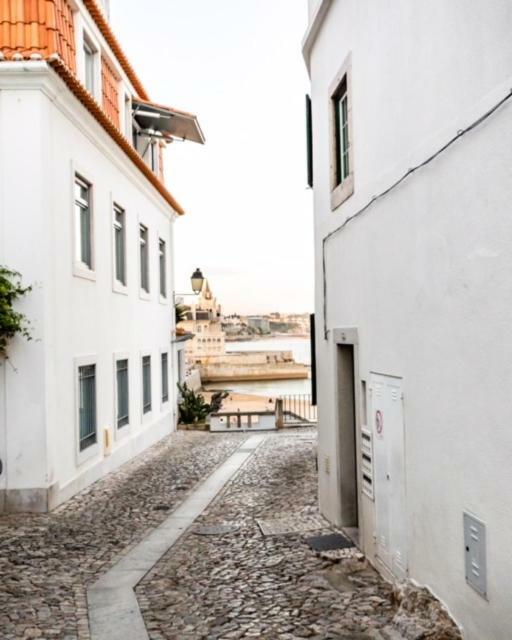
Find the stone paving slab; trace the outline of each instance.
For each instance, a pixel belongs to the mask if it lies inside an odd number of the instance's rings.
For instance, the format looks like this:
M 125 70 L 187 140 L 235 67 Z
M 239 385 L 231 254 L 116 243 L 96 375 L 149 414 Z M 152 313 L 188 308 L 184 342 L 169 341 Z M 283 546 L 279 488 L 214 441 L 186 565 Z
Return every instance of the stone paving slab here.
M 200 481 L 209 474 L 233 452 L 247 436 L 240 434 L 217 434 L 189 432 L 178 432 L 165 439 L 137 458 L 98 482 L 50 514 L 36 515 L 0 515 L 0 637 L 4 640 L 24 640 L 30 638 L 42 638 L 46 640 L 88 640 L 89 636 L 86 604 L 86 586 L 93 582 L 151 530 L 162 523 Z
M 326 529 L 330 526 L 327 520 L 317 513 L 313 514 L 298 514 L 291 513 L 285 514 L 278 518 L 266 519 L 255 519 L 263 535 L 267 536 L 276 535 L 284 535 L 292 533 L 313 532 L 311 531 Z

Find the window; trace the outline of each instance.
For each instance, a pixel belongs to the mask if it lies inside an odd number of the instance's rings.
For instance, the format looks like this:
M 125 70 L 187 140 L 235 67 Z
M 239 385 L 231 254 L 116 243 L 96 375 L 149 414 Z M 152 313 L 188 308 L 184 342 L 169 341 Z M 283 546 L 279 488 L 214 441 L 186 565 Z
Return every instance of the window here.
M 142 359 L 142 380 L 143 386 L 142 390 L 143 396 L 143 414 L 150 412 L 152 407 L 151 398 L 151 356 L 144 356 Z
M 160 282 L 160 293 L 162 297 L 166 297 L 166 242 L 160 239 L 159 242 L 159 260 Z
M 160 154 L 158 143 L 152 142 L 150 146 L 150 164 L 151 168 L 154 173 L 159 173 L 159 152 Z
M 349 129 L 347 76 L 345 76 L 333 97 L 335 140 L 335 186 L 340 185 L 350 176 L 350 144 Z
M 169 398 L 168 372 L 168 353 L 161 353 L 161 358 L 162 378 L 161 376 L 162 384 L 162 403 L 168 402 Z
M 84 61 L 85 85 L 88 91 L 94 96 L 95 90 L 95 53 L 94 49 L 90 43 L 84 35 L 84 42 L 83 46 L 84 54 Z
M 96 369 L 95 365 L 85 365 L 78 368 L 79 384 L 79 450 L 83 451 L 97 442 L 96 407 Z
M 117 427 L 120 428 L 129 424 L 129 383 L 128 360 L 126 359 L 116 361 L 116 374 L 117 396 Z
M 150 292 L 149 275 L 149 258 L 148 235 L 148 228 L 140 224 L 140 283 L 141 289 L 148 293 Z
M 92 269 L 92 226 L 91 203 L 91 196 L 92 186 L 78 176 L 75 176 L 75 218 L 76 240 L 76 259 L 89 269 Z
M 115 279 L 126 287 L 126 267 L 125 216 L 125 211 L 117 205 L 114 205 L 114 219 L 113 223 L 114 227 L 114 241 L 115 263 Z

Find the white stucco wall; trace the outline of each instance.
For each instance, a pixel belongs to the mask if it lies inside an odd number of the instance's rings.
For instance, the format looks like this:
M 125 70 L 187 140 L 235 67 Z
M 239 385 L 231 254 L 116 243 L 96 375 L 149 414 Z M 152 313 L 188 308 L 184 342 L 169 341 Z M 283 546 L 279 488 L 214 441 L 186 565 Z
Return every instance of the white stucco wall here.
M 353 0 L 335 0 L 311 52 L 311 69 L 313 107 L 319 399 L 319 457 L 332 456 L 330 474 L 320 464 L 320 495 L 322 511 L 339 522 L 340 484 L 336 464 L 336 384 L 332 329 L 356 326 L 359 338 L 359 378 L 369 382 L 371 371 L 403 377 L 406 450 L 407 522 L 410 578 L 429 587 L 446 604 L 469 640 L 508 640 L 512 624 L 509 601 L 512 567 L 507 543 L 512 522 L 512 505 L 503 496 L 512 480 L 509 458 L 512 442 L 508 421 L 511 410 L 512 346 L 509 336 L 512 317 L 512 290 L 509 276 L 512 266 L 512 223 L 510 218 L 512 149 L 512 102 L 348 226 L 326 248 L 329 340 L 323 337 L 322 239 L 413 165 L 421 161 L 507 94 L 511 88 L 512 46 L 508 33 L 512 20 L 512 8 L 508 2 L 473 2 L 470 13 L 463 1 L 373 3 Z M 329 87 L 347 55 L 351 54 L 355 194 L 333 212 L 330 205 Z M 487 526 L 488 600 L 481 598 L 465 583 L 462 514 L 466 509 L 481 518 Z M 373 503 L 364 496 L 365 551 L 373 557 Z
M 8 456 L 7 490 L 51 488 L 51 501 L 56 504 L 147 447 L 174 428 L 175 394 L 173 355 L 170 337 L 174 321 L 173 303 L 172 234 L 174 212 L 51 70 L 29 66 L 31 73 L 20 73 L 12 64 L 0 74 L 1 186 L 2 252 L 0 262 L 22 271 L 25 282 L 38 284 L 23 304 L 26 313 L 33 321 L 37 342 L 14 341 L 10 357 L 18 372 L 7 370 L 6 396 Z M 95 280 L 74 275 L 73 184 L 75 171 L 93 185 Z M 77 455 L 76 359 L 91 356 L 96 365 L 98 447 L 87 461 Z M 114 292 L 112 206 L 114 201 L 126 210 L 127 294 Z M 130 358 L 130 425 L 117 432 L 115 400 L 115 353 Z M 145 300 L 139 293 L 139 222 L 147 226 L 149 234 L 151 295 Z M 152 355 L 152 413 L 142 416 L 141 355 Z M 158 241 L 161 237 L 167 244 L 167 299 L 160 299 L 159 285 Z M 169 353 L 169 402 L 161 406 L 161 352 Z M 110 451 L 105 450 L 103 429 L 110 428 L 113 439 Z

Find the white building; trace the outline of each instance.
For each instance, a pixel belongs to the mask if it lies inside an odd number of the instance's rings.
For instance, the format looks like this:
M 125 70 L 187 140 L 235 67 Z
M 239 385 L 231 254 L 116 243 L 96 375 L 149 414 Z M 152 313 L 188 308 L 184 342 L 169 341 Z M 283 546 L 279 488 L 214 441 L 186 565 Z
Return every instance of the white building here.
M 0 506 L 10 510 L 44 511 L 52 508 L 168 434 L 175 426 L 175 357 L 171 340 L 174 322 L 172 251 L 174 219 L 184 211 L 163 185 L 162 148 L 175 137 L 204 142 L 195 116 L 153 104 L 121 49 L 101 8 L 92 0 L 49 0 L 33 4 L 17 0 L 0 4 L 0 256 L 0 264 L 22 272 L 24 282 L 35 286 L 20 308 L 32 322 L 33 343 L 18 338 L 9 346 L 9 362 L 0 362 Z
M 367 0 L 309 0 L 309 26 L 302 46 L 311 81 L 316 264 L 317 350 L 319 413 L 319 474 L 321 511 L 335 524 L 358 529 L 359 544 L 371 561 L 389 578 L 410 579 L 429 588 L 444 603 L 469 640 L 508 640 L 512 635 L 511 483 L 512 343 L 512 215 L 512 99 L 512 3 L 492 1 L 398 0 L 378 3 Z

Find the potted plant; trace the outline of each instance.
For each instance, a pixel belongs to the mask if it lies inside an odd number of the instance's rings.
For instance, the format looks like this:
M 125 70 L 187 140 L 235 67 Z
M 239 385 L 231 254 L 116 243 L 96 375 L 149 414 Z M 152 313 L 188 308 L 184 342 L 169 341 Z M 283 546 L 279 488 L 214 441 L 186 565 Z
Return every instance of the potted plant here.
M 210 414 L 218 412 L 220 410 L 223 400 L 229 396 L 228 392 L 224 391 L 220 391 L 213 394 L 208 404 L 203 395 L 188 388 L 186 383 L 178 384 L 181 400 L 178 406 L 179 412 L 179 422 L 182 429 L 189 430 L 208 430 L 207 418 Z

